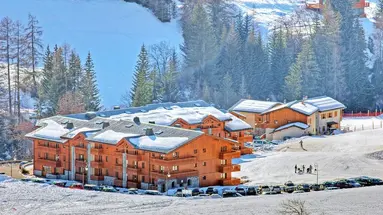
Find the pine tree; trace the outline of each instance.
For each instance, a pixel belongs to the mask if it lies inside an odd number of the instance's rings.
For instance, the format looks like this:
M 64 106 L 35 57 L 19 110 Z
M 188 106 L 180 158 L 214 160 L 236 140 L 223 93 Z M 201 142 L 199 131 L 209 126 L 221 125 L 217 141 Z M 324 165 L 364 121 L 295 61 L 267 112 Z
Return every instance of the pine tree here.
M 82 71 L 81 59 L 80 59 L 79 55 L 72 50 L 72 51 L 69 57 L 68 74 L 68 85 L 67 83 L 68 90 L 70 90 L 73 92 L 77 92 L 81 83 Z
M 29 20 L 25 30 L 26 32 L 26 38 L 25 38 L 27 45 L 26 53 L 28 56 L 28 63 L 32 70 L 29 74 L 31 76 L 32 80 L 32 89 L 31 93 L 33 97 L 37 96 L 37 75 L 36 68 L 38 65 L 40 59 L 41 59 L 43 47 L 42 42 L 42 36 L 43 32 L 41 27 L 39 26 L 39 22 L 36 17 L 29 14 Z
M 91 53 L 89 52 L 87 56 L 81 80 L 80 90 L 84 100 L 85 108 L 86 111 L 97 111 L 101 109 L 101 100 L 99 96 L 99 90 L 97 85 L 96 74 L 93 61 L 91 57 Z
M 285 99 L 290 100 L 295 100 L 301 98 L 302 98 L 302 71 L 299 64 L 295 63 L 290 67 L 288 76 L 286 76 L 285 80 L 284 91 L 285 95 Z
M 179 100 L 180 96 L 180 92 L 178 82 L 178 75 L 179 77 L 178 70 L 178 61 L 176 52 L 173 49 L 173 53 L 171 58 L 168 63 L 169 65 L 167 70 L 163 76 L 163 83 L 161 88 L 162 96 L 162 102 L 175 102 Z
M 219 102 L 222 104 L 223 108 L 228 108 L 234 104 L 238 98 L 233 89 L 233 83 L 231 77 L 229 73 L 226 73 L 222 81 L 222 90 L 223 88 L 222 95 L 222 102 Z
M 131 96 L 132 106 L 136 107 L 138 106 L 142 106 L 147 104 L 152 103 L 153 97 L 153 81 L 151 77 L 150 76 L 148 55 L 146 50 L 145 45 L 142 45 L 140 53 L 138 56 L 138 60 L 136 66 L 133 81 L 131 92 Z

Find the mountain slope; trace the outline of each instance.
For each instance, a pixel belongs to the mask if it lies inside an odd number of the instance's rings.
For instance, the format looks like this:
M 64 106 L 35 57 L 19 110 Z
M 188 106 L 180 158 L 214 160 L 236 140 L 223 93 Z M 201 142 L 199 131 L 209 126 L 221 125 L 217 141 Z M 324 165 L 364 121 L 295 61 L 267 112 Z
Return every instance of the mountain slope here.
M 15 20 L 21 20 L 25 25 L 29 12 L 37 17 L 44 31 L 43 40 L 46 45 L 61 44 L 65 42 L 69 43 L 80 55 L 84 62 L 87 52 L 91 51 L 95 64 L 98 82 L 102 99 L 102 103 L 107 107 L 114 105 L 119 104 L 121 95 L 131 86 L 132 75 L 139 51 L 142 44 L 149 45 L 165 41 L 176 47 L 182 42 L 181 30 L 177 26 L 176 20 L 170 23 L 162 23 L 148 10 L 134 3 L 127 3 L 121 0 L 9 0 L 2 0 L 0 10 L 1 17 L 6 15 Z

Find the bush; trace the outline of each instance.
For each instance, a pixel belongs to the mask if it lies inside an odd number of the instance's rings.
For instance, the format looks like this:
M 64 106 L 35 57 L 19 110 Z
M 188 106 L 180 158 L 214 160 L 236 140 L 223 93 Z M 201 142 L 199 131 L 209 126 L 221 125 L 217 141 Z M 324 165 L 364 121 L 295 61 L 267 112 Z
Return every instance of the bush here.
M 291 200 L 283 201 L 280 206 L 279 214 L 290 215 L 308 215 L 310 214 L 305 206 L 305 201 L 299 200 L 297 199 L 293 200 L 289 199 Z

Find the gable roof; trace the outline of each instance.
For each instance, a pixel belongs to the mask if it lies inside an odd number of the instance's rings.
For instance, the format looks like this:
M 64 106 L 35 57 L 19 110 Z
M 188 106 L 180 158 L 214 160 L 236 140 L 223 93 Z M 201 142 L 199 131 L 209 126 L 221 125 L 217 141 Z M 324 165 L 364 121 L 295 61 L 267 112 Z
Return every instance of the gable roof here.
M 345 105 L 334 99 L 330 97 L 325 96 L 322 96 L 318 97 L 310 98 L 306 100 L 305 99 L 305 103 L 308 103 L 317 107 L 319 110 L 321 112 L 338 109 L 345 109 L 346 107 Z
M 243 99 L 239 101 L 230 108 L 228 109 L 231 111 L 247 112 L 252 113 L 261 113 L 270 109 L 277 105 L 278 105 L 282 104 L 278 102 L 262 101 L 256 100 Z
M 225 123 L 225 130 L 229 131 L 230 132 L 246 130 L 249 130 L 253 128 L 249 125 L 249 124 L 242 120 L 236 117 L 232 114 L 230 113 L 226 113 L 226 115 L 230 117 L 232 120 L 228 122 Z
M 293 122 L 295 123 L 290 123 L 279 127 L 274 130 L 273 133 L 287 129 L 292 127 L 296 127 L 301 129 L 304 130 L 310 127 L 307 124 L 299 122 Z

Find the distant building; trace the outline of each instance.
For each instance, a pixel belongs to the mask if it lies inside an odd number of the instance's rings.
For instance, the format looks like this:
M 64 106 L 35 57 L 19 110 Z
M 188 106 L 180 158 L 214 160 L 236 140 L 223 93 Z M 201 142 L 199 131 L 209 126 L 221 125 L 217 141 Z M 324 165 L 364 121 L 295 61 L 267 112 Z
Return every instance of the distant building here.
M 33 153 L 34 175 L 50 178 L 76 180 L 82 182 L 101 185 L 109 185 L 147 189 L 157 189 L 161 191 L 177 187 L 195 187 L 217 185 L 239 185 L 240 179 L 231 176 L 232 172 L 240 171 L 240 166 L 232 163 L 232 159 L 241 157 L 237 142 L 226 138 L 207 134 L 203 132 L 180 128 L 141 122 L 141 118 L 137 117 L 131 119 L 112 119 L 98 116 L 94 113 L 87 113 L 82 120 L 73 117 L 57 116 L 39 120 L 37 124 L 38 129 L 26 135 L 33 140 Z M 214 117 L 207 117 L 208 123 L 219 124 Z
M 366 17 L 365 8 L 370 6 L 370 3 L 365 0 L 353 0 L 353 7 L 354 11 L 353 12 L 357 15 L 361 17 Z M 324 9 L 326 0 L 306 0 L 306 8 L 309 9 L 322 11 L 320 10 Z
M 293 101 L 285 104 L 274 102 L 266 102 L 250 100 L 246 100 L 248 105 L 244 109 L 243 99 L 230 109 L 233 114 L 241 115 L 247 118 L 243 121 L 254 123 L 254 132 L 258 135 L 262 136 L 270 140 L 282 140 L 291 137 L 297 137 L 310 134 L 315 135 L 328 133 L 335 129 L 339 129 L 343 111 L 346 107 L 341 103 L 329 97 L 324 96 L 306 99 L 300 101 Z

